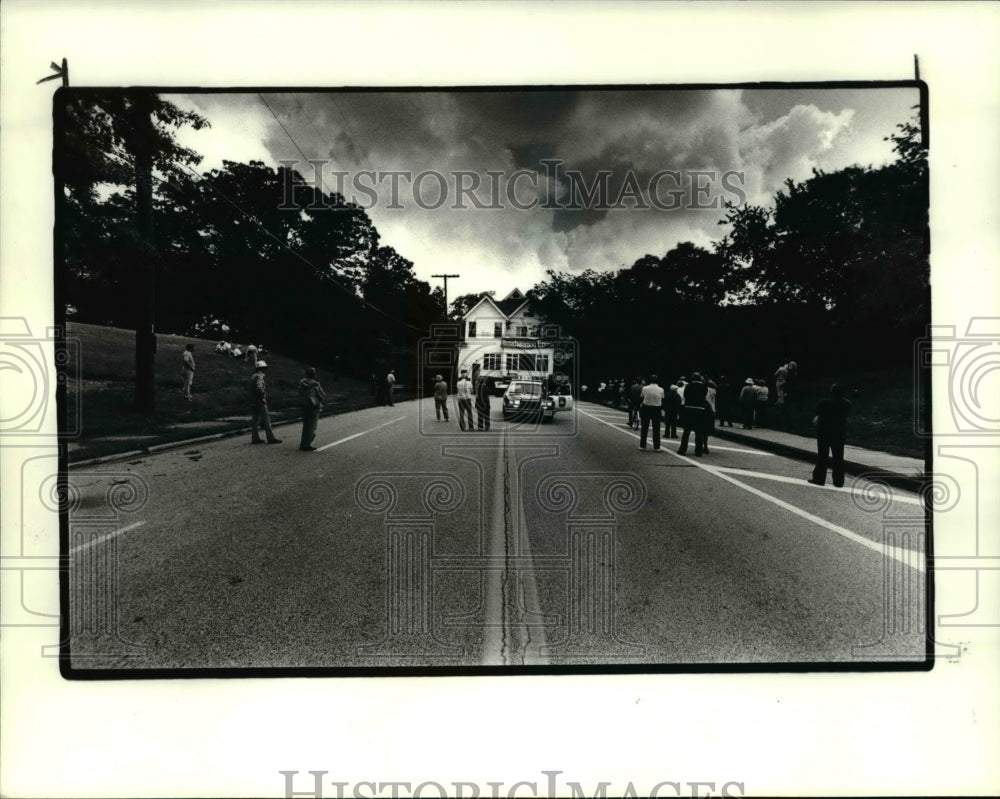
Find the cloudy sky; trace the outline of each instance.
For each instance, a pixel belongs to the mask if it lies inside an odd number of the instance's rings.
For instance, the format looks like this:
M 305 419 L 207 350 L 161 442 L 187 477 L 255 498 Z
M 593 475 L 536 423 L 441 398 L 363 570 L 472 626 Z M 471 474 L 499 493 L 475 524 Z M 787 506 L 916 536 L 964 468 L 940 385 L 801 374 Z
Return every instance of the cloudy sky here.
M 418 277 L 439 285 L 430 275 L 444 272 L 462 275 L 449 283 L 449 296 L 494 289 L 501 297 L 517 286 L 528 290 L 550 268 L 562 271 L 609 270 L 628 265 L 647 253 L 662 255 L 682 240 L 708 246 L 724 234 L 722 202 L 768 203 L 786 179 L 805 180 L 815 168 L 831 171 L 852 164 L 879 165 L 892 159 L 891 145 L 883 139 L 911 116 L 919 98 L 916 89 L 805 89 L 451 91 L 205 94 L 167 95 L 175 104 L 198 111 L 210 121 L 211 129 L 182 132 L 180 140 L 206 157 L 199 169 L 217 168 L 224 160 L 298 161 L 302 174 L 311 180 L 316 170 L 304 160 L 324 159 L 323 185 L 365 205 L 385 242 L 413 262 Z M 600 185 L 606 179 L 604 195 L 588 199 L 579 192 Z M 390 177 L 376 174 L 398 172 L 396 193 Z

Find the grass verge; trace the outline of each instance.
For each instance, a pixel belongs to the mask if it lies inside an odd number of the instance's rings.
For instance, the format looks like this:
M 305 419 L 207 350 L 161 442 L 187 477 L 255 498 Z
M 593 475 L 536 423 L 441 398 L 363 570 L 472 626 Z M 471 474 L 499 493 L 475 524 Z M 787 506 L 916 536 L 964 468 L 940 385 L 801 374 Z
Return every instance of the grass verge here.
M 67 408 L 80 408 L 81 433 L 69 441 L 69 462 L 131 451 L 154 445 L 249 427 L 249 383 L 253 370 L 249 362 L 213 352 L 216 342 L 176 335 L 158 335 L 155 371 L 156 409 L 151 414 L 134 411 L 134 331 L 69 322 L 66 336 L 79 343 L 79 362 L 75 361 L 77 348 L 70 346 L 71 360 L 67 373 L 76 376 L 67 381 Z M 274 422 L 299 418 L 297 386 L 306 365 L 271 350 L 268 354 L 268 405 Z M 327 397 L 323 412 L 340 413 L 373 405 L 369 382 L 332 374 L 328 369 L 316 368 Z M 195 344 L 196 373 L 190 402 L 181 395 L 181 357 L 187 343 Z

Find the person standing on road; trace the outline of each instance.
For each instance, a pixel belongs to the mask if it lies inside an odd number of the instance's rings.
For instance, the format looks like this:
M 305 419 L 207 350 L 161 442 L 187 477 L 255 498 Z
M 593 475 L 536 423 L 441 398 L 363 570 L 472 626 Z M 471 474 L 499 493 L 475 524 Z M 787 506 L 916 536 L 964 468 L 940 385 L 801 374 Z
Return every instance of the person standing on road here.
M 386 391 L 386 398 L 388 406 L 393 407 L 394 392 L 396 380 L 394 373 L 394 369 L 390 369 L 385 379 Z
M 707 408 L 707 385 L 696 371 L 684 388 L 684 405 L 681 411 L 681 420 L 684 429 L 678 451 L 680 455 L 686 454 L 691 431 L 695 433 L 695 455 L 700 457 L 707 449 L 705 438 L 705 417 L 709 412 Z
M 756 392 L 755 411 L 756 425 L 759 427 L 764 427 L 767 416 L 769 401 L 769 388 L 766 380 L 761 378 L 756 381 Z
M 832 454 L 832 482 L 837 487 L 842 487 L 844 483 L 845 468 L 844 463 L 844 449 L 846 441 L 846 422 L 851 409 L 851 402 L 842 397 L 842 391 L 839 385 L 833 384 L 830 389 L 830 395 L 819 402 L 816 411 L 816 415 L 813 420 L 817 430 L 817 445 L 818 459 L 811 478 L 808 482 L 821 486 L 825 484 L 828 464 L 828 459 Z
M 442 414 L 445 422 L 449 422 L 449 414 L 447 405 L 448 391 L 448 385 L 444 380 L 442 375 L 438 374 L 435 378 L 435 383 L 433 388 L 434 396 L 435 409 L 437 421 L 442 421 Z
M 710 435 L 714 430 L 716 414 L 717 392 L 717 384 L 707 376 L 704 380 L 706 384 L 706 398 L 705 405 L 707 412 L 704 417 L 703 434 L 703 453 L 707 455 L 709 451 L 708 446 Z
M 267 363 L 262 360 L 258 360 L 255 366 L 255 370 L 250 382 L 252 421 L 252 444 L 264 443 L 259 434 L 259 427 L 263 426 L 266 436 L 266 444 L 277 444 L 282 442 L 276 438 L 273 433 L 267 404 L 266 377 Z
M 629 389 L 628 413 L 629 417 L 629 427 L 634 426 L 638 414 L 642 399 L 641 395 L 644 381 L 642 377 L 636 377 Z
M 456 386 L 459 424 L 462 431 L 470 430 L 474 430 L 472 408 L 472 402 L 473 388 L 472 383 L 469 379 L 466 370 L 462 370 L 459 381 Z
M 490 397 L 493 391 L 492 378 L 480 377 L 476 389 L 476 398 L 477 428 L 481 431 L 490 431 Z
M 300 406 L 302 414 L 302 429 L 300 443 L 300 451 L 315 451 L 316 447 L 312 445 L 317 429 L 319 416 L 325 396 L 321 384 L 316 378 L 316 370 L 312 367 L 306 367 L 305 375 L 298 385 Z
M 649 383 L 641 388 L 641 401 L 639 409 L 641 427 L 639 449 L 645 452 L 647 444 L 647 438 L 650 426 L 652 427 L 653 451 L 660 452 L 660 441 L 661 415 L 664 396 L 664 389 L 658 385 L 658 376 L 654 373 L 650 378 Z
M 717 413 L 717 417 L 720 427 L 733 426 L 732 420 L 733 410 L 733 387 L 727 376 L 723 375 L 718 381 L 716 403 Z
M 194 348 L 194 344 L 188 342 L 182 355 L 182 387 L 181 391 L 185 399 L 192 400 L 191 391 L 195 369 L 195 360 L 193 354 Z
M 678 435 L 677 432 L 677 427 L 680 411 L 683 401 L 676 384 L 672 383 L 665 392 L 663 404 L 664 418 L 664 437 L 671 439 L 676 439 Z
M 757 392 L 755 384 L 752 378 L 747 378 L 739 396 L 739 402 L 741 410 L 742 422 L 742 429 L 752 429 L 755 421 L 755 412 Z
M 784 396 L 787 402 L 790 394 L 794 394 L 798 373 L 798 367 L 797 363 L 793 358 L 789 357 L 785 366 L 787 374 L 784 389 Z

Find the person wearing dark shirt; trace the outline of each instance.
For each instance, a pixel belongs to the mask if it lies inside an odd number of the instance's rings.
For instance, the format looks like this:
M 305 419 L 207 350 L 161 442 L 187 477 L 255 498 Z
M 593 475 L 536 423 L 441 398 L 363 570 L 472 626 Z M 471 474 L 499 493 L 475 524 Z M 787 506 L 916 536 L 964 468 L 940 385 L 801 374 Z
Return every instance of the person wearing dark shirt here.
M 315 451 L 316 447 L 312 445 L 317 429 L 319 416 L 325 395 L 320 383 L 316 378 L 316 370 L 312 367 L 307 367 L 298 387 L 300 408 L 302 413 L 302 428 L 300 442 L 300 451 Z
M 684 429 L 678 451 L 679 455 L 685 455 L 688 446 L 690 433 L 693 431 L 695 435 L 695 455 L 700 457 L 707 448 L 705 437 L 705 415 L 709 413 L 707 401 L 707 386 L 699 373 L 694 373 L 685 387 L 684 394 L 684 404 L 681 410 L 681 420 Z
M 846 422 L 851 409 L 851 403 L 842 396 L 842 391 L 839 385 L 835 384 L 831 386 L 829 396 L 818 403 L 814 420 L 817 431 L 817 445 L 818 459 L 811 478 L 808 482 L 821 486 L 825 484 L 828 462 L 832 461 L 832 479 L 835 486 L 840 487 L 844 486 L 844 449 L 846 441 Z
M 449 414 L 447 402 L 448 398 L 448 386 L 441 374 L 435 376 L 435 382 L 433 388 L 433 393 L 435 406 L 435 410 L 437 421 L 442 421 L 442 414 L 445 422 L 449 422 Z
M 475 405 L 477 414 L 477 429 L 481 431 L 490 431 L 490 397 L 493 392 L 492 378 L 480 377 L 477 384 Z
M 629 420 L 629 425 L 633 426 L 642 401 L 642 390 L 644 381 L 640 377 L 635 379 L 629 390 L 629 402 L 628 406 Z
M 716 404 L 717 417 L 720 427 L 728 426 L 733 427 L 732 421 L 734 393 L 732 384 L 726 376 L 721 376 L 718 382 Z
M 663 404 L 664 422 L 664 437 L 675 440 L 678 436 L 677 431 L 677 427 L 680 411 L 683 401 L 676 384 L 670 384 L 664 396 Z

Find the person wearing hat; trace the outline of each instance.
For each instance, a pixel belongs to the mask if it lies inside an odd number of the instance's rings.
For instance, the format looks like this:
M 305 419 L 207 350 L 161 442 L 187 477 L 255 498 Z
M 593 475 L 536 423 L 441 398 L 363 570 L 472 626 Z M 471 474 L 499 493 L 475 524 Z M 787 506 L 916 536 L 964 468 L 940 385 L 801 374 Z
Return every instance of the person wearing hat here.
M 250 385 L 252 420 L 252 444 L 264 443 L 259 434 L 259 427 L 263 426 L 266 436 L 266 444 L 278 444 L 282 441 L 276 438 L 273 433 L 267 405 L 266 384 L 266 373 L 268 366 L 266 362 L 259 359 L 255 365 L 255 370 L 251 378 Z
M 755 384 L 753 378 L 747 378 L 741 390 L 739 397 L 739 402 L 743 420 L 742 429 L 752 429 L 754 422 L 754 415 L 757 393 Z
M 467 370 L 462 370 L 461 374 L 456 386 L 456 390 L 460 428 L 464 431 L 473 429 L 473 415 L 472 411 L 473 385 L 468 376 Z
M 449 422 L 449 413 L 447 405 L 448 391 L 448 386 L 441 374 L 435 375 L 435 381 L 433 389 L 434 395 L 435 410 L 437 421 L 442 421 L 442 414 L 445 422 Z
M 307 367 L 298 387 L 300 408 L 302 413 L 302 429 L 300 443 L 300 451 L 314 451 L 317 449 L 312 444 L 317 429 L 319 416 L 325 395 L 320 383 L 316 378 L 316 370 L 312 367 Z

